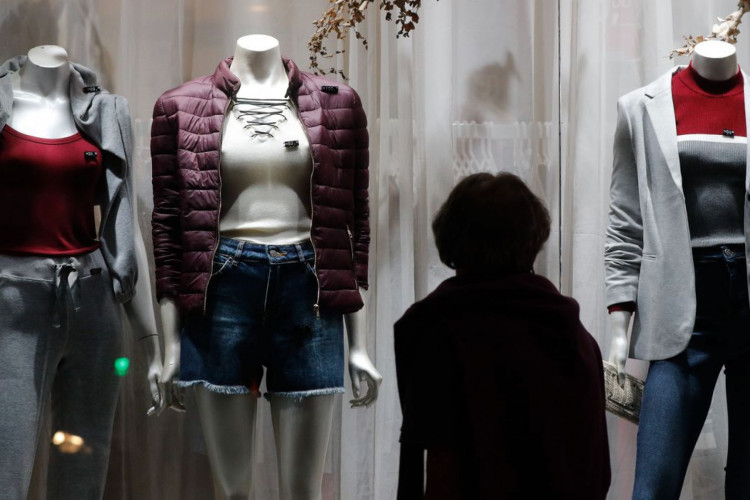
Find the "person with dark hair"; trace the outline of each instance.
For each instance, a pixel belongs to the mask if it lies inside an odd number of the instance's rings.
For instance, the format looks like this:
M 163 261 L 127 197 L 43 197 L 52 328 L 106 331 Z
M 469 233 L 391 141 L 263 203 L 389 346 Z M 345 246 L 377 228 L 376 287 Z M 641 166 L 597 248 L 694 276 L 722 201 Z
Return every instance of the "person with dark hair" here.
M 398 499 L 503 499 L 542 498 L 604 500 L 610 483 L 610 465 L 604 412 L 605 404 L 601 354 L 595 341 L 580 322 L 578 303 L 560 294 L 550 281 L 533 273 L 533 261 L 550 234 L 550 217 L 543 204 L 516 175 L 480 173 L 464 178 L 454 189 L 433 220 L 433 231 L 441 260 L 456 271 L 456 276 L 445 280 L 436 290 L 410 307 L 394 326 L 397 381 L 403 416 Z M 424 481 L 424 450 L 427 454 L 427 477 Z

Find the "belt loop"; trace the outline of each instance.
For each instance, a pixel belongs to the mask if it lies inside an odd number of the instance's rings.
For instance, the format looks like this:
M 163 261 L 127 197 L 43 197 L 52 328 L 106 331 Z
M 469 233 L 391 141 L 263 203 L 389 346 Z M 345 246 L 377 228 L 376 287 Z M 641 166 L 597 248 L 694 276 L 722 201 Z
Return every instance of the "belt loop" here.
M 240 260 L 244 249 L 245 241 L 246 240 L 237 240 L 238 242 L 236 248 L 234 257 L 235 261 L 236 261 Z
M 299 262 L 305 262 L 304 252 L 302 246 L 298 243 L 293 244 L 296 248 Z

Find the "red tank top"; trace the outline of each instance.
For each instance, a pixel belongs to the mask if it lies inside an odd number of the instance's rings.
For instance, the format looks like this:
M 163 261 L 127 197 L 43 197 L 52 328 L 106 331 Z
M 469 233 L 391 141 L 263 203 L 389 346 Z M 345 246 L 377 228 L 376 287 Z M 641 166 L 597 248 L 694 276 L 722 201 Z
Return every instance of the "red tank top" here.
M 6 125 L 0 133 L 0 253 L 47 255 L 72 255 L 85 253 L 98 248 L 94 215 L 95 194 L 102 171 L 102 152 L 79 133 L 69 137 L 57 139 L 44 139 L 23 134 Z

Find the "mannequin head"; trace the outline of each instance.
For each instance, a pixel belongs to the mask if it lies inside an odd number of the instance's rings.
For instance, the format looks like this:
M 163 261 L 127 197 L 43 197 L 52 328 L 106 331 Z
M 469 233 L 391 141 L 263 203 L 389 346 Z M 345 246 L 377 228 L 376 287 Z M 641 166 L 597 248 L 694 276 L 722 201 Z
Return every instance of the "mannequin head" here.
M 28 53 L 28 58 L 30 62 L 37 66 L 45 68 L 56 68 L 68 62 L 68 55 L 65 49 L 62 47 L 54 45 L 43 45 L 32 48 Z
M 730 79 L 736 75 L 738 70 L 736 52 L 735 46 L 726 42 L 717 40 L 707 40 L 696 45 L 692 57 L 692 65 L 696 72 L 703 78 L 714 81 L 725 81 Z
M 245 50 L 263 52 L 273 49 L 279 46 L 278 40 L 271 36 L 262 34 L 252 34 L 241 37 L 237 41 L 237 46 Z
M 520 178 L 510 173 L 491 174 L 479 173 L 468 176 L 458 183 L 436 215 L 432 226 L 441 261 L 461 274 L 476 273 L 497 273 L 506 274 L 531 271 L 535 258 L 550 234 L 550 217 L 541 200 L 532 193 Z

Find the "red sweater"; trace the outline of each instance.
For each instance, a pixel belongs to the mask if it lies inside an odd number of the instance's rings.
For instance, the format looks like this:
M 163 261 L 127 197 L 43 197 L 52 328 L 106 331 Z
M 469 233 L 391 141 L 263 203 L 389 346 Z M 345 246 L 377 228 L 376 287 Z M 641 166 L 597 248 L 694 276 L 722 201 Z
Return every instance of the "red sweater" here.
M 3 180 L 0 184 L 0 253 L 42 255 L 72 255 L 85 253 L 98 248 L 94 211 L 96 187 L 102 173 L 102 155 L 100 150 L 78 133 L 66 138 L 54 139 L 44 139 L 23 134 L 6 125 L 0 133 L 0 174 Z

